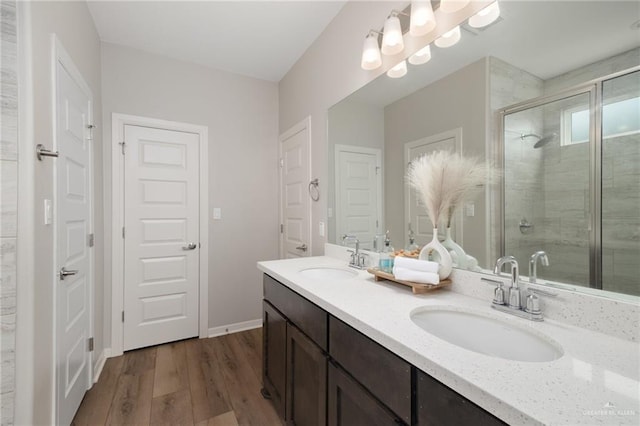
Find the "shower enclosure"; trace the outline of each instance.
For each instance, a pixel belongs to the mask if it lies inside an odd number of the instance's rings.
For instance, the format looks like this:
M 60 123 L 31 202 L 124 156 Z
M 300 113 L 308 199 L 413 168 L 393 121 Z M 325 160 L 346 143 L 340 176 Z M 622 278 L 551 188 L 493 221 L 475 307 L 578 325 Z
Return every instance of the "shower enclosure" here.
M 542 97 L 501 110 L 504 176 L 502 230 L 502 255 L 514 255 L 521 266 L 522 275 L 527 275 L 527 266 L 533 253 L 542 250 L 548 255 L 549 266 L 537 265 L 537 279 L 567 283 L 640 296 L 640 66 L 630 70 L 605 77 L 569 91 Z

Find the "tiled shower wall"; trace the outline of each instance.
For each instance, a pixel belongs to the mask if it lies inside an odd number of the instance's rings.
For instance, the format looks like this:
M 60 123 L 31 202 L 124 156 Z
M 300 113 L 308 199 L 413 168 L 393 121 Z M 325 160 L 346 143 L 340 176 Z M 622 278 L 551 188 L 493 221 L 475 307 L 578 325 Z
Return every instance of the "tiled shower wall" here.
M 17 136 L 18 116 L 17 53 L 16 12 L 16 1 L 2 0 L 0 4 L 0 50 L 1 54 L 0 73 L 1 98 L 0 103 L 0 263 L 0 370 L 1 377 L 0 398 L 0 424 L 5 425 L 13 424 L 14 408 L 15 374 L 15 329 L 16 307 L 16 248 L 17 226 L 17 200 L 18 140 Z

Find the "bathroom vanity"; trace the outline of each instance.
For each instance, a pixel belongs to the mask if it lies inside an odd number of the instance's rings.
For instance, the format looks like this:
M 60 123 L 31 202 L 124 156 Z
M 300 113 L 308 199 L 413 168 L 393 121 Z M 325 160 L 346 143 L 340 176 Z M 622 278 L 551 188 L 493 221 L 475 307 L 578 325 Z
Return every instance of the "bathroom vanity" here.
M 271 399 L 280 417 L 289 424 L 368 425 L 406 424 L 414 425 L 583 424 L 638 424 L 640 400 L 638 393 L 638 343 L 551 320 L 535 323 L 490 310 L 490 299 L 475 298 L 444 289 L 427 295 L 416 295 L 389 282 L 375 282 L 367 272 L 349 269 L 344 261 L 323 256 L 262 262 L 257 265 L 264 274 L 264 311 L 263 394 Z M 551 361 L 517 361 L 472 351 L 451 343 L 425 331 L 411 319 L 414 314 L 433 309 L 471 313 L 504 322 L 504 330 L 514 327 L 535 335 L 559 349 Z M 330 279 L 323 278 L 323 268 Z M 489 340 L 501 337 L 486 335 Z

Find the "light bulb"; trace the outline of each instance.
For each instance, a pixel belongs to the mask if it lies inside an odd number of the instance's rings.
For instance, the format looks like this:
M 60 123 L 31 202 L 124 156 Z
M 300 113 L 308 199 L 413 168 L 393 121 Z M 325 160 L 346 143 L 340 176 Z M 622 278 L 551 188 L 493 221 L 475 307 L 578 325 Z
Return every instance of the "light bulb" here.
M 361 64 L 362 69 L 367 70 L 373 70 L 381 66 L 382 63 L 380 51 L 378 44 L 378 36 L 374 33 L 370 33 L 365 39 L 363 48 Z
M 407 72 L 407 67 L 406 62 L 407 61 L 403 60 L 402 61 L 389 70 L 387 72 L 387 76 L 391 78 L 399 78 L 404 76 Z
M 496 1 L 483 9 L 475 15 L 470 18 L 468 22 L 471 27 L 477 28 L 481 28 L 490 24 L 496 20 L 500 15 L 500 11 L 498 1 Z
M 427 62 L 431 59 L 431 54 L 430 45 L 427 45 L 409 57 L 408 61 L 413 65 L 419 65 L 423 64 Z
M 470 0 L 441 0 L 440 6 L 440 10 L 445 13 L 451 13 L 459 11 L 470 3 Z
M 459 42 L 461 35 L 460 27 L 456 26 L 455 28 L 444 34 L 439 38 L 435 40 L 434 44 L 441 48 L 447 48 L 452 46 Z
M 385 23 L 381 50 L 384 55 L 393 55 L 402 52 L 404 48 L 403 38 L 400 21 L 396 15 L 393 14 L 388 17 Z
M 413 36 L 421 36 L 426 34 L 433 30 L 436 26 L 435 16 L 432 7 L 430 0 L 413 0 L 411 4 L 410 27 L 410 34 Z

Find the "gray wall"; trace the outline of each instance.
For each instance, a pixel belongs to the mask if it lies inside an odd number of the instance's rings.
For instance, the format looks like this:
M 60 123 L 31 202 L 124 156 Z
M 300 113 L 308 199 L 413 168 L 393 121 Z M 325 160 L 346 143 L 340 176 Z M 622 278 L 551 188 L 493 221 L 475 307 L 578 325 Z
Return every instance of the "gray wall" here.
M 33 78 L 34 140 L 51 147 L 52 117 L 51 80 L 51 33 L 55 33 L 91 89 L 94 100 L 94 123 L 98 129 L 102 129 L 100 50 L 100 41 L 85 2 L 32 2 L 31 7 L 31 30 Z M 50 273 L 54 268 L 51 254 L 54 250 L 53 226 L 43 225 L 40 214 L 34 214 L 34 262 L 36 266 L 34 284 L 34 343 L 33 347 L 34 363 L 33 367 L 34 387 L 34 424 L 53 424 L 53 407 L 54 367 L 53 363 L 54 343 L 53 278 Z M 104 347 L 102 297 L 104 292 L 103 269 L 103 210 L 102 159 L 100 155 L 102 148 L 102 136 L 97 132 L 94 138 L 94 168 L 95 232 L 96 236 L 95 257 L 95 328 L 95 353 L 100 354 Z M 42 206 L 42 199 L 53 199 L 53 161 L 46 161 L 35 164 L 35 178 L 34 198 L 36 206 Z
M 1 58 L 0 81 L 0 212 L 0 370 L 0 424 L 5 425 L 12 424 L 14 420 L 15 380 L 15 336 L 16 314 L 16 270 L 17 204 L 18 152 L 18 97 L 16 9 L 16 2 L 3 0 L 0 4 L 0 50 Z
M 487 125 L 486 121 L 488 68 L 486 59 L 482 59 L 455 72 L 404 98 L 385 107 L 385 211 L 392 241 L 405 241 L 407 233 L 404 224 L 404 200 L 405 182 L 404 145 L 409 142 L 462 127 L 462 153 L 466 156 L 474 156 L 484 160 Z M 482 257 L 485 252 L 486 236 L 486 201 L 483 194 L 477 194 L 475 200 L 475 216 L 471 217 L 463 216 L 463 247 L 466 252 L 479 258 L 480 264 L 484 267 Z
M 209 126 L 209 219 L 214 205 L 222 208 L 222 219 L 209 222 L 209 327 L 217 327 L 261 318 L 261 302 L 262 286 L 261 275 L 255 266 L 257 261 L 278 258 L 278 176 L 277 172 L 278 108 L 278 95 L 275 83 L 237 75 L 112 44 L 102 43 L 103 111 L 105 151 L 104 155 L 106 194 L 110 194 L 111 144 L 111 113 L 121 113 Z M 106 225 L 107 283 L 110 283 L 111 247 L 111 219 L 107 216 Z M 106 295 L 105 314 L 106 334 L 110 334 L 110 288 L 108 284 Z M 105 201 L 108 213 L 111 205 L 108 196 Z

